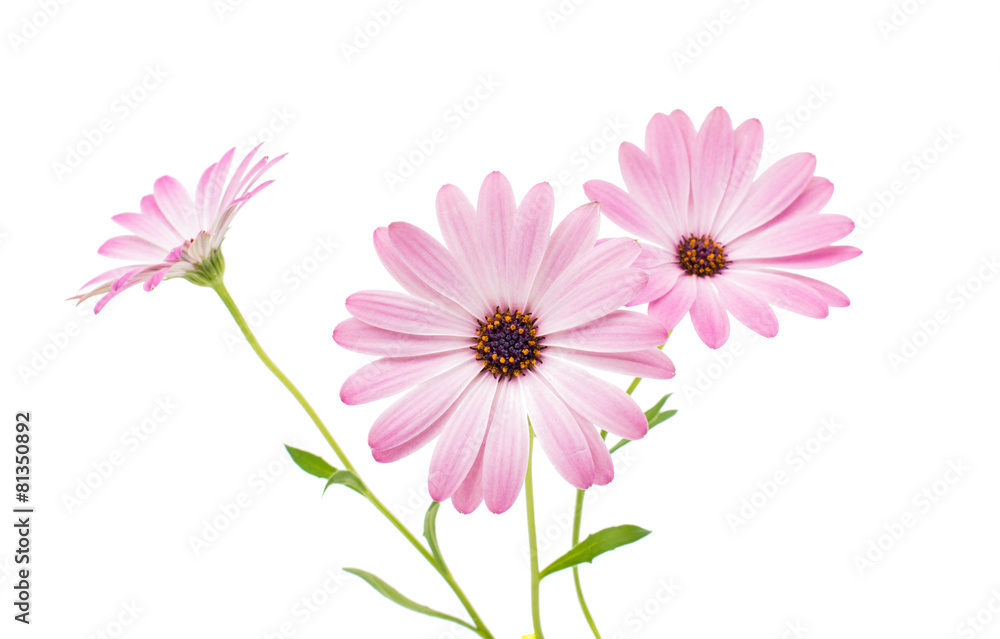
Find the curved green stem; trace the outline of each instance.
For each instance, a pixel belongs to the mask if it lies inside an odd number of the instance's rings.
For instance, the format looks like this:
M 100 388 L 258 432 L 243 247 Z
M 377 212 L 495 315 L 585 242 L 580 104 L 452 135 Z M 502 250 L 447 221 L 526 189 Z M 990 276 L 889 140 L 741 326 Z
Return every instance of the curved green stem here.
M 578 565 L 572 568 L 577 597 L 583 614 L 595 638 L 602 639 L 585 599 L 579 575 Z M 578 489 L 575 504 L 572 543 L 572 548 L 579 544 L 585 491 Z M 643 379 L 636 376 L 626 391 L 628 395 L 632 394 Z M 608 434 L 604 429 L 600 433 L 603 440 Z
M 578 566 L 573 566 L 572 570 L 577 597 L 582 611 L 590 628 L 596 639 L 602 639 L 585 599 L 579 576 Z M 577 494 L 572 536 L 572 546 L 574 547 L 579 543 L 582 517 L 582 511 L 585 491 L 577 489 Z
M 486 639 L 494 639 L 472 605 L 447 568 L 442 565 L 428 550 L 371 491 L 361 478 L 358 472 L 315 411 L 299 390 L 275 364 L 262 348 L 225 286 L 220 276 L 211 286 L 219 296 L 234 319 L 253 350 L 265 365 L 296 399 L 317 427 L 344 467 L 354 473 L 365 487 L 365 496 L 375 507 L 410 543 L 434 568 L 452 589 L 477 627 L 475 632 Z
M 525 482 L 525 490 L 527 509 L 527 520 L 530 556 L 532 613 L 534 639 L 543 639 L 540 614 L 540 580 L 534 506 L 534 499 L 532 475 L 532 459 L 534 434 L 531 429 L 529 420 L 529 442 L 528 461 Z

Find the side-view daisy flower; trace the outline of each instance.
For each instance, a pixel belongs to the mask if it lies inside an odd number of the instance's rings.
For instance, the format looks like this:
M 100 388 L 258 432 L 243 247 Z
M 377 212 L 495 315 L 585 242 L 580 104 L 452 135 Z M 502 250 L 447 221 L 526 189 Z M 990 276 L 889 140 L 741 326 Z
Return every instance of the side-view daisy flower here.
M 648 431 L 644 413 L 625 392 L 583 369 L 587 366 L 642 377 L 671 378 L 675 371 L 669 358 L 656 348 L 668 337 L 662 325 L 644 314 L 618 309 L 643 289 L 649 276 L 631 266 L 641 251 L 636 241 L 622 238 L 596 244 L 600 216 L 596 202 L 575 209 L 551 232 L 554 203 L 552 187 L 542 182 L 531 189 L 518 206 L 507 178 L 495 171 L 485 179 L 475 208 L 456 186 L 446 185 L 437 194 L 437 214 L 445 245 L 415 226 L 400 221 L 374 231 L 375 250 L 386 269 L 406 292 L 364 291 L 350 296 L 345 304 L 352 317 L 335 327 L 336 343 L 353 351 L 381 356 L 346 379 L 340 396 L 347 405 L 369 402 L 412 389 L 383 412 L 370 429 L 369 442 L 376 460 L 389 463 L 412 453 L 437 437 L 427 486 L 435 501 L 450 499 L 459 512 L 473 512 L 484 499 L 491 512 L 503 512 L 513 504 L 524 482 L 528 457 L 529 419 L 542 448 L 562 477 L 580 490 L 613 478 L 612 460 L 597 428 L 627 439 L 639 439 Z
M 99 254 L 140 263 L 114 268 L 94 278 L 81 287 L 81 292 L 72 298 L 80 302 L 94 296 L 103 295 L 93 310 L 99 313 L 109 301 L 122 291 L 141 283 L 145 291 L 150 291 L 165 279 L 180 277 L 202 284 L 221 274 L 224 264 L 220 247 L 231 222 L 242 206 L 271 182 L 267 181 L 255 186 L 260 177 L 285 155 L 270 159 L 263 157 L 250 166 L 259 146 L 249 152 L 230 176 L 235 150 L 231 149 L 204 172 L 197 186 L 194 200 L 179 181 L 169 176 L 162 177 L 155 182 L 152 194 L 141 198 L 140 213 L 122 213 L 111 218 L 133 234 L 111 238 L 98 249 Z
M 853 221 L 843 215 L 819 214 L 832 195 L 833 185 L 826 179 L 814 176 L 816 161 L 811 153 L 799 153 L 783 158 L 754 179 L 762 154 L 763 130 L 759 121 L 751 118 L 734 130 L 729 115 L 721 106 L 710 113 L 698 131 L 683 111 L 654 115 L 646 128 L 645 151 L 626 141 L 620 146 L 619 161 L 627 191 L 605 181 L 591 180 L 583 186 L 588 197 L 601 203 L 603 213 L 625 230 L 646 241 L 635 265 L 649 272 L 649 285 L 630 305 L 649 302 L 649 313 L 672 330 L 688 312 L 698 335 L 709 347 L 718 348 L 727 341 L 730 328 L 727 312 L 755 332 L 770 338 L 778 332 L 778 322 L 771 305 L 816 318 L 827 317 L 830 307 L 849 306 L 849 299 L 836 288 L 814 279 L 782 270 L 828 267 L 858 256 L 862 251 L 850 246 L 830 246 L 853 231 Z

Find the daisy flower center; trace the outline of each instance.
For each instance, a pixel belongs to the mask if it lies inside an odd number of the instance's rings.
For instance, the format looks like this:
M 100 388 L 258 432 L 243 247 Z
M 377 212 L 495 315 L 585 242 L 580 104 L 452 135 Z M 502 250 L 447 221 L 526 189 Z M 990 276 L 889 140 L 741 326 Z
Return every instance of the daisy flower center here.
M 725 252 L 725 247 L 720 243 L 713 240 L 711 234 L 700 236 L 691 235 L 683 238 L 677 246 L 678 264 L 691 275 L 712 277 L 728 267 Z
M 471 347 L 476 353 L 475 357 L 490 374 L 499 379 L 510 379 L 526 373 L 541 363 L 540 354 L 545 347 L 540 345 L 544 338 L 536 335 L 535 318 L 529 313 L 507 309 L 502 312 L 498 306 L 494 314 L 479 321 L 479 328 L 475 337 L 476 345 Z

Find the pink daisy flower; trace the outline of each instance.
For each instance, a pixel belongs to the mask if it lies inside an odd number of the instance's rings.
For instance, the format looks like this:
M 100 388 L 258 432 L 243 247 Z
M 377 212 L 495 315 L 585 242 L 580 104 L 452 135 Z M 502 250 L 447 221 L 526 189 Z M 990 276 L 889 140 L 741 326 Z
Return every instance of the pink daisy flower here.
M 220 247 L 231 222 L 242 206 L 271 182 L 267 181 L 255 187 L 260 177 L 284 155 L 270 160 L 265 156 L 250 166 L 259 145 L 246 155 L 233 174 L 228 176 L 236 149 L 230 149 L 223 157 L 204 172 L 198 184 L 194 201 L 180 181 L 166 175 L 155 182 L 152 194 L 141 199 L 139 213 L 122 213 L 111 218 L 133 234 L 111 238 L 99 248 L 98 253 L 110 257 L 141 262 L 112 269 L 94 278 L 81 287 L 82 292 L 72 298 L 81 301 L 102 294 L 93 311 L 100 312 L 109 301 L 121 292 L 141 283 L 145 291 L 150 291 L 165 279 L 183 277 L 202 285 L 210 285 L 214 278 L 220 276 L 224 265 Z
M 762 155 L 763 131 L 759 121 L 751 118 L 734 130 L 728 113 L 720 107 L 710 113 L 698 132 L 684 111 L 654 115 L 646 129 L 645 152 L 627 141 L 620 146 L 619 161 L 627 191 L 601 180 L 589 181 L 583 186 L 588 197 L 601 203 L 602 212 L 622 228 L 647 241 L 635 266 L 649 272 L 649 285 L 630 305 L 649 302 L 649 313 L 672 330 L 688 312 L 698 335 L 709 347 L 718 348 L 728 340 L 730 327 L 727 312 L 758 334 L 771 338 L 779 328 L 772 305 L 811 317 L 826 318 L 830 306 L 848 307 L 849 299 L 833 286 L 782 269 L 808 269 L 830 266 L 858 256 L 861 251 L 851 246 L 830 246 L 853 231 L 854 223 L 845 216 L 819 214 L 834 190 L 830 181 L 813 175 L 816 164 L 813 154 L 799 153 L 781 159 L 754 179 Z
M 375 459 L 387 463 L 405 457 L 437 437 L 427 486 L 435 501 L 450 499 L 459 512 L 473 512 L 484 499 L 491 512 L 503 512 L 513 504 L 525 479 L 529 438 L 528 416 L 542 448 L 561 476 L 578 489 L 609 482 L 613 476 L 612 461 L 598 428 L 628 439 L 641 438 L 648 429 L 643 412 L 624 391 L 584 370 L 584 366 L 656 379 L 673 377 L 673 364 L 656 346 L 665 342 L 667 330 L 644 314 L 618 309 L 646 286 L 647 274 L 631 267 L 641 249 L 633 239 L 616 239 L 597 244 L 599 209 L 595 202 L 576 209 L 551 233 L 554 202 L 552 188 L 545 183 L 534 186 L 518 206 L 507 178 L 495 171 L 485 179 L 475 208 L 456 186 L 444 186 L 437 196 L 437 214 L 445 245 L 414 225 L 398 222 L 376 230 L 373 243 L 384 266 L 408 294 L 385 291 L 363 291 L 350 296 L 345 304 L 352 317 L 335 327 L 334 339 L 345 348 L 382 357 L 358 370 L 342 385 L 341 398 L 347 404 L 366 403 L 410 390 L 382 413 L 370 430 L 369 441 Z

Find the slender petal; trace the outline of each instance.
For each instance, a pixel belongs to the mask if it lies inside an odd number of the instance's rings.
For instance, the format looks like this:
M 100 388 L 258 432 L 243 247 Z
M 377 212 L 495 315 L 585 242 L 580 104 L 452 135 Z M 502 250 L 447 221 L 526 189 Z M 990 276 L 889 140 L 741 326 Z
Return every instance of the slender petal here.
M 163 259 L 169 251 L 149 241 L 136 236 L 118 236 L 108 240 L 99 248 L 98 253 L 104 256 L 122 259 L 129 259 L 158 261 Z
M 189 194 L 180 182 L 171 176 L 164 176 L 154 183 L 154 193 L 158 206 L 174 227 L 182 234 L 192 238 L 199 233 L 200 227 L 194 207 Z
M 610 452 L 605 442 L 592 424 L 588 423 L 577 415 L 579 425 L 582 432 L 587 441 L 594 462 L 595 470 L 594 485 L 608 485 L 614 477 L 614 467 Z
M 824 282 L 805 276 L 797 274 L 781 272 L 784 277 L 789 278 L 806 285 L 820 295 L 824 302 L 833 307 L 846 307 L 850 305 L 849 298 L 842 292 L 838 289 Z
M 582 283 L 603 272 L 612 269 L 622 269 L 631 266 L 641 252 L 641 248 L 637 242 L 628 238 L 615 238 L 600 243 L 571 264 L 567 266 L 563 272 L 552 284 L 546 294 L 537 301 L 536 306 L 539 311 L 564 298 L 571 291 L 578 288 Z
M 664 296 L 649 302 L 649 314 L 658 320 L 669 330 L 673 330 L 682 318 L 689 312 L 697 294 L 695 277 L 685 274 L 678 278 L 675 285 Z
M 582 325 L 546 335 L 544 343 L 548 346 L 561 346 L 571 348 L 579 348 L 600 352 L 616 352 L 637 350 L 662 344 L 666 341 L 669 332 L 660 323 L 646 315 L 634 311 L 616 310 L 605 316 Z
M 400 460 L 422 448 L 438 436 L 454 414 L 458 406 L 457 400 L 437 419 L 411 434 L 408 439 L 392 447 L 384 449 L 372 449 L 372 455 L 375 460 L 381 463 L 388 463 Z
M 718 237 L 722 229 L 745 198 L 753 183 L 761 159 L 764 133 L 760 120 L 752 119 L 746 121 L 737 128 L 733 135 L 734 153 L 733 168 L 725 194 L 719 206 L 719 210 L 712 224 L 711 231 L 714 236 Z
M 547 332 L 555 332 L 577 326 L 599 318 L 617 309 L 629 300 L 634 298 L 645 286 L 648 280 L 646 273 L 635 269 L 621 269 L 604 272 L 585 281 L 537 311 L 540 318 L 539 328 Z
M 103 296 L 95 306 L 94 313 L 100 312 L 108 302 L 123 290 L 141 283 L 146 292 L 156 288 L 164 279 L 187 276 L 218 253 L 230 221 L 238 209 L 261 188 L 240 194 L 239 205 L 229 206 L 219 199 L 235 150 L 231 149 L 216 163 L 203 172 L 196 191 L 196 201 L 192 202 L 187 190 L 174 178 L 165 175 L 154 183 L 154 194 L 143 197 L 140 202 L 140 213 L 125 213 L 114 216 L 113 220 L 134 234 L 112 238 L 99 249 L 99 254 L 122 259 L 137 260 L 143 263 L 111 270 L 83 285 L 85 290 L 72 298 L 81 301 L 99 295 Z M 228 187 L 233 188 L 239 176 L 233 176 Z M 274 162 L 261 166 L 258 177 Z
M 352 351 L 385 357 L 402 357 L 427 354 L 470 347 L 474 341 L 467 337 L 440 335 L 421 335 L 390 331 L 373 326 L 354 318 L 350 318 L 340 323 L 334 330 L 333 337 L 337 344 Z
M 670 201 L 670 207 L 666 210 L 670 227 L 680 234 L 688 231 L 686 227 L 690 186 L 690 160 L 685 143 L 684 136 L 675 120 L 663 114 L 655 114 L 647 126 L 645 138 L 646 152 L 658 170 Z
M 390 396 L 410 388 L 431 376 L 454 367 L 469 360 L 470 356 L 468 348 L 424 355 L 405 357 L 390 357 L 377 360 L 363 367 L 350 376 L 342 386 L 340 397 L 345 404 L 352 405 L 366 403 Z
M 799 197 L 811 180 L 816 164 L 815 156 L 808 153 L 799 153 L 781 159 L 769 168 L 754 182 L 746 196 L 730 220 L 719 232 L 719 238 L 724 244 L 769 221 Z
M 458 512 L 465 514 L 471 513 L 482 503 L 484 494 L 483 476 L 484 462 L 485 440 L 476 459 L 463 481 L 451 496 L 452 503 Z
M 669 357 L 657 348 L 647 348 L 635 351 L 623 352 L 600 352 L 559 347 L 552 347 L 545 350 L 546 358 L 557 357 L 576 364 L 636 377 L 655 379 L 669 379 L 675 375 L 675 368 Z
M 593 484 L 595 473 L 594 461 L 588 444 L 578 425 L 577 420 L 560 398 L 537 376 L 528 376 L 523 379 L 528 414 L 541 447 L 559 474 L 573 486 L 581 490 L 588 488 Z
M 669 116 L 674 123 L 684 140 L 689 158 L 693 155 L 694 146 L 697 133 L 692 121 L 686 113 L 679 109 L 673 111 Z
M 151 218 L 166 229 L 173 239 L 166 243 L 170 246 L 175 246 L 183 242 L 185 239 L 167 219 L 159 208 L 154 195 L 147 195 L 142 198 L 140 202 L 140 207 L 141 215 Z
M 651 213 L 647 218 L 652 226 L 651 230 L 656 231 L 656 239 L 665 244 L 678 243 L 685 226 L 675 210 L 660 173 L 652 160 L 640 149 L 631 143 L 625 142 L 620 145 L 619 157 L 623 178 L 630 195 L 637 200 L 645 211 Z
M 458 303 L 472 315 L 477 317 L 492 310 L 484 300 L 480 292 L 476 290 L 468 274 L 447 249 L 431 236 L 414 225 L 403 222 L 395 222 L 389 226 L 389 235 L 400 256 L 415 274 L 432 288 Z
M 804 218 L 818 215 L 823 207 L 827 204 L 833 195 L 834 187 L 830 181 L 824 178 L 814 176 L 799 196 L 780 213 L 764 224 L 740 236 L 738 240 L 742 241 L 746 238 L 753 238 L 766 232 L 773 227 Z
M 695 281 L 697 289 L 697 294 L 690 310 L 692 322 L 698 335 L 706 345 L 712 348 L 719 348 L 728 340 L 730 326 L 726 309 L 722 303 L 716 288 L 709 278 L 697 277 Z
M 481 232 L 477 228 L 478 221 L 475 208 L 464 194 L 455 185 L 445 185 L 438 192 L 436 203 L 438 222 L 447 248 L 463 266 L 475 285 L 489 297 L 496 297 L 498 292 L 492 288 L 494 281 L 486 276 L 487 266 L 486 248 L 482 244 Z
M 719 106 L 709 113 L 697 135 L 691 159 L 692 190 L 691 195 L 694 208 L 689 215 L 688 223 L 693 232 L 700 235 L 710 232 L 712 222 L 716 216 L 730 180 L 733 164 L 733 129 L 729 114 Z
M 803 253 L 826 247 L 848 235 L 855 227 L 853 220 L 841 215 L 817 215 L 799 217 L 771 228 L 760 234 L 748 239 L 744 236 L 727 245 L 729 258 L 733 260 L 782 256 Z
M 713 279 L 724 306 L 736 319 L 755 332 L 765 337 L 774 337 L 778 331 L 778 321 L 774 312 L 766 301 L 750 290 L 722 275 Z
M 642 204 L 627 192 L 612 184 L 601 180 L 590 180 L 584 184 L 584 190 L 587 197 L 600 203 L 600 211 L 617 225 L 623 229 L 643 239 L 662 244 L 668 238 L 653 218 L 654 213 L 645 209 Z
M 829 246 L 800 254 L 775 257 L 744 259 L 734 263 L 733 267 L 740 268 L 754 267 L 811 268 L 822 268 L 838 264 L 861 255 L 861 250 L 851 246 L 839 245 Z
M 549 240 L 544 256 L 536 274 L 527 303 L 528 310 L 534 309 L 534 302 L 541 298 L 566 266 L 572 263 L 581 255 L 594 247 L 599 229 L 599 206 L 595 201 L 574 210 L 559 224 Z
M 648 424 L 643 412 L 625 391 L 587 372 L 574 364 L 549 357 L 540 373 L 562 399 L 586 420 L 611 433 L 629 439 L 641 439 L 648 431 Z
M 472 359 L 467 363 L 460 365 L 425 381 L 409 392 L 384 411 L 374 423 L 369 433 L 368 442 L 372 450 L 384 450 L 398 446 L 406 442 L 433 424 L 455 401 L 478 374 L 482 368 Z
M 666 264 L 677 264 L 677 252 L 675 246 L 668 250 L 647 242 L 640 242 L 641 252 L 632 265 L 635 268 L 646 269 L 650 269 L 662 266 Z
M 454 301 L 448 298 L 427 284 L 414 273 L 402 258 L 393 244 L 387 227 L 380 227 L 374 232 L 373 239 L 376 252 L 382 264 L 393 278 L 410 294 L 441 306 L 460 316 L 465 316 L 468 312 Z
M 514 226 L 517 230 L 517 239 L 507 243 L 507 278 L 511 304 L 516 310 L 525 308 L 536 275 L 545 255 L 551 231 L 554 208 L 554 196 L 552 188 L 548 183 L 540 183 L 531 189 L 522 201 L 517 210 Z
M 508 243 L 515 241 L 512 236 L 516 207 L 513 191 L 507 179 L 500 172 L 493 172 L 487 176 L 481 187 L 477 207 L 478 225 L 487 264 L 485 275 L 488 282 L 492 282 L 492 289 L 498 296 L 498 304 L 502 307 L 511 307 L 510 288 L 506 278 L 507 270 Z
M 166 253 L 177 244 L 176 235 L 171 229 L 155 217 L 134 213 L 122 213 L 112 217 L 113 221 L 140 238 L 153 244 L 161 249 L 161 255 Z
M 428 486 L 432 500 L 441 501 L 449 498 L 465 478 L 482 449 L 491 410 L 498 386 L 491 376 L 480 373 L 469 385 L 455 413 L 441 432 L 432 457 Z
M 665 264 L 658 267 L 644 269 L 650 277 L 646 286 L 638 296 L 629 302 L 628 307 L 653 301 L 665 295 L 674 288 L 679 278 L 686 275 L 685 271 L 676 264 Z
M 755 293 L 770 304 L 813 318 L 823 318 L 829 315 L 828 305 L 820 294 L 808 285 L 790 277 L 790 274 L 776 271 L 738 270 L 729 270 L 725 275 L 726 280 L 737 284 Z
M 485 453 L 483 461 L 483 480 L 486 506 L 491 512 L 502 513 L 511 507 L 519 494 L 524 482 L 527 467 L 528 445 L 527 412 L 524 405 L 519 381 L 499 383 L 485 443 Z
M 475 323 L 470 316 L 460 317 L 426 301 L 409 295 L 388 291 L 363 291 L 352 295 L 346 301 L 347 310 L 356 318 L 370 325 L 390 331 L 430 335 L 474 336 L 475 332 Z

